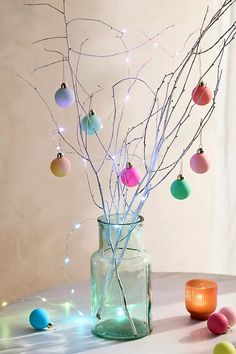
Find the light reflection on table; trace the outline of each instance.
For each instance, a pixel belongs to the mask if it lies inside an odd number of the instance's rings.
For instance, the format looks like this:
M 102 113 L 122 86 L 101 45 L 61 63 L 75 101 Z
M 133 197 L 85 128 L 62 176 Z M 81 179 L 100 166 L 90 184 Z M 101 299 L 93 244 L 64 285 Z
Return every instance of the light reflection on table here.
M 185 308 L 184 294 L 185 282 L 193 278 L 206 278 L 215 279 L 219 285 L 218 307 L 229 306 L 236 307 L 236 277 L 217 275 L 185 273 L 155 273 L 153 279 L 153 311 L 154 329 L 151 335 L 135 341 L 125 342 L 109 341 L 95 337 L 91 333 L 89 287 L 89 283 L 74 284 L 75 293 L 73 297 L 69 295 L 75 307 L 67 305 L 68 299 L 68 287 L 64 286 L 38 293 L 9 305 L 2 309 L 0 313 L 0 352 L 4 354 L 44 353 L 71 354 L 83 352 L 90 354 L 114 354 L 118 353 L 127 354 L 137 354 L 141 353 L 154 354 L 160 353 L 171 354 L 211 354 L 214 345 L 220 341 L 229 340 L 236 346 L 236 328 L 230 333 L 218 337 L 211 334 L 206 327 L 206 322 L 200 322 L 191 320 Z M 29 312 L 38 307 L 42 307 L 48 310 L 52 321 L 56 325 L 56 330 L 50 331 L 35 331 L 28 323 Z M 42 301 L 41 297 L 47 299 L 52 305 Z

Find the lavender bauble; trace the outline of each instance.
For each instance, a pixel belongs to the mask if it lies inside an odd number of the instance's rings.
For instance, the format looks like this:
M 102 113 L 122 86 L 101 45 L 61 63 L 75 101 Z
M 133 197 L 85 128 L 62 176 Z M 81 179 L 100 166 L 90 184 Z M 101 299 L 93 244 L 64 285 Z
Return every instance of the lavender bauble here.
M 68 87 L 67 86 L 65 83 L 61 83 L 61 88 L 56 91 L 55 96 L 55 100 L 58 105 L 63 108 L 65 108 L 69 107 L 74 103 L 75 99 L 74 93 L 72 89 Z

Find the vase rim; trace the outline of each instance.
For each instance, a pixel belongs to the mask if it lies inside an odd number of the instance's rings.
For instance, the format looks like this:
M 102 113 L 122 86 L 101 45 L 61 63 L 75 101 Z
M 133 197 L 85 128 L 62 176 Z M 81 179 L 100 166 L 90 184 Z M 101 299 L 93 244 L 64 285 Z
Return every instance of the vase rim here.
M 108 222 L 105 220 L 105 216 L 103 215 L 102 215 L 97 218 L 98 223 L 100 223 L 106 225 L 123 225 L 121 226 L 129 225 L 138 224 L 143 222 L 144 221 L 144 217 L 140 215 L 138 215 L 138 220 L 130 222 L 122 223 L 112 222 Z M 118 215 L 114 214 L 111 214 L 110 217 L 114 216 L 114 217 Z M 128 215 L 128 216 L 132 216 L 130 215 L 132 214 Z

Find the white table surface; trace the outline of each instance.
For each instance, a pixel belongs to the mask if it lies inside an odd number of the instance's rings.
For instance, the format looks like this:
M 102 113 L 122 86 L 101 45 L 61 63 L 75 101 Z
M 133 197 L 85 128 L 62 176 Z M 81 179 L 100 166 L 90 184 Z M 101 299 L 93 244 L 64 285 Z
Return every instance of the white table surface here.
M 226 340 L 232 342 L 236 347 L 236 326 L 232 328 L 232 332 L 219 336 L 215 336 L 209 332 L 206 326 L 206 322 L 200 322 L 191 320 L 185 308 L 184 301 L 184 283 L 191 278 L 211 278 L 217 281 L 219 290 L 218 299 L 218 307 L 229 306 L 236 308 L 236 277 L 231 276 L 185 273 L 155 273 L 153 277 L 153 312 L 154 328 L 152 334 L 139 340 L 124 342 L 110 341 L 95 337 L 91 334 L 89 283 L 83 282 L 74 286 L 76 294 L 68 296 L 71 287 L 63 286 L 45 291 L 17 301 L 2 309 L 0 313 L 0 353 L 14 354 L 35 353 L 41 354 L 46 353 L 58 353 L 73 354 L 83 352 L 90 354 L 117 354 L 137 354 L 141 353 L 154 354 L 211 354 L 216 343 Z M 28 323 L 28 317 L 31 311 L 38 307 L 42 307 L 48 310 L 52 321 L 56 326 L 56 331 L 34 331 Z M 63 304 L 71 299 L 76 308 L 71 307 L 68 311 Z M 36 296 L 45 297 L 50 304 L 44 302 Z M 83 311 L 83 316 L 79 315 L 78 310 Z

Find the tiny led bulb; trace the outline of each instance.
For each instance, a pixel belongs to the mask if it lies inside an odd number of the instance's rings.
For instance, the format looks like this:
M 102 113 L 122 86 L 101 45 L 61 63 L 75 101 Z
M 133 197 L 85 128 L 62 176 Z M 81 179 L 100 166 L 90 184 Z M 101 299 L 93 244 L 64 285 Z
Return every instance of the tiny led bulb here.
M 65 264 L 69 263 L 69 258 L 67 256 L 64 261 Z
M 3 301 L 1 305 L 3 307 L 5 307 L 9 304 L 5 301 Z
M 80 229 L 80 225 L 81 226 L 78 222 L 75 226 L 75 229 Z

